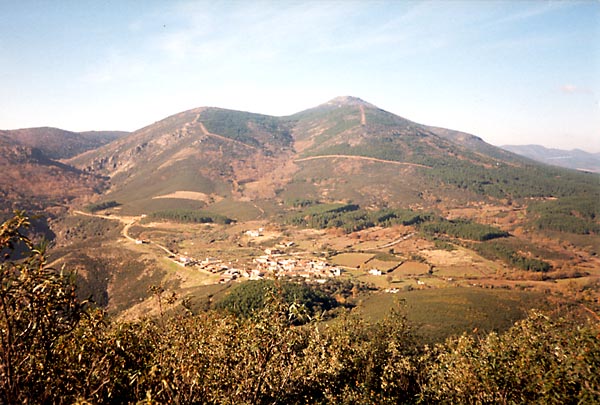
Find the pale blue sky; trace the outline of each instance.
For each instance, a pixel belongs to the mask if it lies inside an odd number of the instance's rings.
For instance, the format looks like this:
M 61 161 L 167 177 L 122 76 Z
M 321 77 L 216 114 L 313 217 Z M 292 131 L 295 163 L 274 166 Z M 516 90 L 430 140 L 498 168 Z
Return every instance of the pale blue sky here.
M 74 131 L 110 129 L 135 130 L 177 112 L 201 106 L 215 106 L 282 116 L 313 107 L 339 95 L 356 95 L 384 109 L 414 121 L 474 133 L 494 145 L 538 143 L 549 147 L 578 148 L 600 153 L 600 1 L 571 2 L 513 1 L 248 1 L 57 1 L 0 0 L 0 129 L 40 126 L 53 126 Z

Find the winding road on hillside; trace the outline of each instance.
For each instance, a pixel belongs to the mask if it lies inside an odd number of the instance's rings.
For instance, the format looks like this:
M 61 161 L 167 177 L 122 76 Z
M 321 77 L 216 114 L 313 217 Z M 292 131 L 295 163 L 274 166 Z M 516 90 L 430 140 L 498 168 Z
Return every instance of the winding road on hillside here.
M 216 138 L 225 141 L 241 145 L 254 150 L 258 150 L 258 148 L 247 144 L 243 142 L 239 141 L 220 135 L 209 132 L 202 122 L 199 121 L 195 122 L 197 123 L 204 135 Z
M 129 233 L 130 228 L 139 220 L 143 217 L 122 217 L 114 215 L 106 215 L 94 214 L 78 210 L 74 210 L 73 213 L 77 215 L 100 218 L 115 221 L 119 221 L 125 225 L 121 231 L 121 235 L 127 240 L 134 243 L 137 243 L 137 239 L 130 236 Z M 173 255 L 174 253 L 166 247 L 158 243 L 151 241 L 151 243 L 164 251 L 169 255 Z
M 431 169 L 431 167 L 415 163 L 403 162 L 394 161 L 375 158 L 362 156 L 352 155 L 321 155 L 317 156 L 313 156 L 294 160 L 295 163 L 301 162 L 320 159 L 329 159 L 338 158 L 359 160 L 370 161 L 388 164 L 392 164 L 406 166 L 410 166 Z
M 137 240 L 129 236 L 128 232 L 130 228 L 140 217 L 123 217 L 112 215 L 106 215 L 94 214 L 78 210 L 73 210 L 73 214 L 91 217 L 100 218 L 113 221 L 119 221 L 125 225 L 121 231 L 122 236 L 128 240 L 134 242 Z

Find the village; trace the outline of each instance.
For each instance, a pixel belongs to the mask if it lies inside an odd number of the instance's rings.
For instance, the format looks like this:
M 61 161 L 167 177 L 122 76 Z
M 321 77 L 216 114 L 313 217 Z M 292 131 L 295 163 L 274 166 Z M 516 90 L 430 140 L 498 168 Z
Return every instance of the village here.
M 200 260 L 183 255 L 170 257 L 178 264 L 187 267 L 192 267 L 220 275 L 219 283 L 224 283 L 241 278 L 246 278 L 250 280 L 258 280 L 266 277 L 273 278 L 293 278 L 300 277 L 320 283 L 325 283 L 329 278 L 341 276 L 342 270 L 338 267 L 333 266 L 322 260 L 292 257 L 277 249 L 266 249 L 264 255 L 253 258 L 251 264 L 240 266 L 239 264 L 225 263 L 220 258 L 210 257 Z
M 328 279 L 341 276 L 342 268 L 331 265 L 323 260 L 312 258 L 300 258 L 297 253 L 287 254 L 287 250 L 295 245 L 293 241 L 278 243 L 274 248 L 264 249 L 264 254 L 253 258 L 250 262 L 244 264 L 227 262 L 215 257 L 207 257 L 203 259 L 194 258 L 184 254 L 177 255 L 171 252 L 169 258 L 179 265 L 186 267 L 191 267 L 214 274 L 219 274 L 219 283 L 226 283 L 238 279 L 259 280 L 265 278 L 301 278 L 319 283 L 325 283 Z M 257 237 L 261 235 L 263 229 L 245 231 L 245 235 L 251 237 Z M 143 243 L 148 243 L 144 239 Z

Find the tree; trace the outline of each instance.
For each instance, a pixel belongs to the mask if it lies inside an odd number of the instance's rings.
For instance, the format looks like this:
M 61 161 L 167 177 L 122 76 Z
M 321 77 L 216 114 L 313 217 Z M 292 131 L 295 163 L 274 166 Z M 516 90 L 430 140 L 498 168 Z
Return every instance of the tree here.
M 25 403 L 30 397 L 42 402 L 51 395 L 48 382 L 58 376 L 53 372 L 54 356 L 53 349 L 59 338 L 71 332 L 77 325 L 83 310 L 82 305 L 77 299 L 73 279 L 70 275 L 47 267 L 46 258 L 46 243 L 36 245 L 24 234 L 24 230 L 30 226 L 30 219 L 22 212 L 16 212 L 13 218 L 9 219 L 0 226 L 0 252 L 4 253 L 0 266 L 0 403 Z M 15 259 L 13 254 L 18 245 L 25 245 L 24 258 Z

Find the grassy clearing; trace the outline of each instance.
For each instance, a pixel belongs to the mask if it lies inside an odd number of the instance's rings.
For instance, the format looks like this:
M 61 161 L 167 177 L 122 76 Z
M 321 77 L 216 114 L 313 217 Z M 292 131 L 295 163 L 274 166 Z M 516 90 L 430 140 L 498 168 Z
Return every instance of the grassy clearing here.
M 257 219 L 263 214 L 259 208 L 253 204 L 248 202 L 237 201 L 229 199 L 225 199 L 223 200 L 211 205 L 207 208 L 211 211 L 239 221 L 245 221 Z
M 368 273 L 364 273 L 356 277 L 356 278 L 362 282 L 373 285 L 374 286 L 380 289 L 388 288 L 390 283 L 386 280 L 386 276 L 382 275 L 378 276 L 369 274 Z
M 335 256 L 331 258 L 332 263 L 339 266 L 358 268 L 364 264 L 367 261 L 371 259 L 375 256 L 374 254 L 364 253 L 343 253 Z
M 376 259 L 372 259 L 374 260 L 371 260 L 363 266 L 365 270 L 372 269 L 377 269 L 382 271 L 383 272 L 387 272 L 397 267 L 402 262 L 400 261 L 385 261 Z
M 123 205 L 120 213 L 123 215 L 133 215 L 146 214 L 154 211 L 158 211 L 176 208 L 180 209 L 195 210 L 205 209 L 206 205 L 203 201 L 189 200 L 167 198 L 155 199 L 149 198 L 147 199 L 142 199 L 129 202 Z
M 547 304 L 542 294 L 530 292 L 490 289 L 468 288 L 457 287 L 453 288 L 418 290 L 393 294 L 379 293 L 366 297 L 356 309 L 366 318 L 372 320 L 382 319 L 389 314 L 390 310 L 400 303 L 406 312 L 407 319 L 416 326 L 416 333 L 426 341 L 433 342 L 442 340 L 451 335 L 459 334 L 476 330 L 481 333 L 488 331 L 500 331 L 505 330 L 518 320 L 524 317 L 528 309 L 543 307 Z
M 393 272 L 389 273 L 394 277 L 398 278 L 410 276 L 420 275 L 424 275 L 428 274 L 429 270 L 429 265 L 424 263 L 409 261 L 403 263 L 397 268 Z

